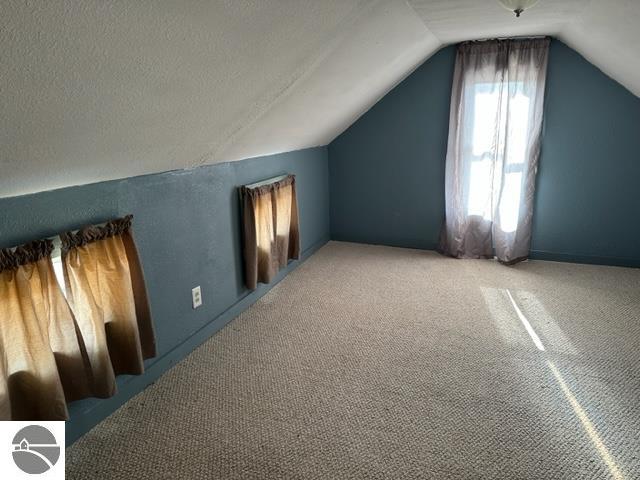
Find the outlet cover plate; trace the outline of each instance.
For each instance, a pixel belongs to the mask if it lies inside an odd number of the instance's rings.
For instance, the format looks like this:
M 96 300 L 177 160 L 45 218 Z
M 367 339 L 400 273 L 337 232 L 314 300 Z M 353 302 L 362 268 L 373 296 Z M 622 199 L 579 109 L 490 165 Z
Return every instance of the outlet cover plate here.
M 202 300 L 201 287 L 197 286 L 192 289 L 192 301 L 193 309 L 195 309 L 201 306 L 202 304 Z

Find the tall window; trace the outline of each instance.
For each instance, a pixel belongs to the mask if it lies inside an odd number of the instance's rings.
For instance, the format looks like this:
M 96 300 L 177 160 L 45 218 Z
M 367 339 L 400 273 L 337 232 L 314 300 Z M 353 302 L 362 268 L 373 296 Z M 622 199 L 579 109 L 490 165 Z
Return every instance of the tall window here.
M 458 47 L 452 94 L 449 138 L 446 173 L 446 222 L 441 248 L 447 254 L 458 257 L 477 258 L 497 256 L 501 261 L 510 263 L 525 258 L 529 250 L 535 178 L 539 153 L 546 68 L 549 39 L 530 39 L 464 43 Z
M 524 82 L 510 82 L 502 89 L 501 84 L 481 82 L 470 86 L 466 98 L 470 103 L 469 108 L 471 124 L 468 129 L 470 135 L 463 154 L 470 159 L 470 170 L 467 177 L 469 194 L 466 203 L 467 215 L 479 216 L 486 220 L 493 221 L 503 232 L 510 233 L 517 229 L 527 149 L 527 133 L 529 129 L 531 101 L 524 91 Z M 494 169 L 503 164 L 504 175 L 500 202 L 497 211 L 494 207 L 498 201 L 494 192 L 498 193 L 499 178 L 494 177 Z M 498 118 L 498 129 L 495 129 L 495 118 Z M 515 92 L 512 98 L 508 98 L 509 92 Z

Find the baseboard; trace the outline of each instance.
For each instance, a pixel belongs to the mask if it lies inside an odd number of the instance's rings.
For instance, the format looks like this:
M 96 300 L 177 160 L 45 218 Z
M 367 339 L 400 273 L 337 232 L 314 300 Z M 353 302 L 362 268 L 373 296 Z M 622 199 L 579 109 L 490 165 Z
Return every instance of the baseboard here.
M 66 423 L 66 446 L 72 444 L 133 397 L 157 380 L 166 371 L 185 357 L 269 291 L 287 275 L 328 242 L 329 237 L 318 242 L 304 251 L 299 260 L 293 261 L 279 273 L 275 281 L 267 285 L 261 284 L 255 291 L 249 292 L 226 310 L 171 350 L 154 360 L 152 364 L 148 366 L 144 374 L 139 376 L 118 377 L 118 393 L 113 397 L 103 400 L 97 400 L 79 415 Z
M 432 251 L 433 250 L 437 250 L 438 247 L 437 243 L 425 242 L 421 240 L 389 239 L 355 239 L 348 236 L 334 235 L 332 234 L 331 240 L 335 241 L 368 245 L 386 246 L 390 247 Z
M 596 256 L 590 255 L 573 254 L 552 252 L 536 250 L 532 250 L 529 255 L 529 259 L 540 260 L 575 263 L 615 266 L 640 268 L 640 259 L 636 259 L 623 257 Z
M 552 252 L 540 250 L 531 250 L 529 256 L 530 259 L 560 262 L 586 264 L 640 268 L 640 258 L 637 259 L 624 257 L 598 256 Z M 350 237 L 332 234 L 331 240 L 345 242 L 372 245 L 379 245 L 393 247 L 437 251 L 439 245 L 430 243 L 426 244 L 420 244 L 415 241 L 408 241 L 400 240 L 386 241 L 354 239 Z

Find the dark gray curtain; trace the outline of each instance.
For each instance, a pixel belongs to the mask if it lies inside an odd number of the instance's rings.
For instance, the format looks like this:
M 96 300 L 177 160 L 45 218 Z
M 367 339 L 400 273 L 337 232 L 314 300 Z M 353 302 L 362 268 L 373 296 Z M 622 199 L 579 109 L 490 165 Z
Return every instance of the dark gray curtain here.
M 463 43 L 458 47 L 452 93 L 445 185 L 446 199 L 445 223 L 440 248 L 443 253 L 460 258 L 496 258 L 505 263 L 513 263 L 526 258 L 530 247 L 535 181 L 540 150 L 544 95 L 549 44 L 549 38 L 534 39 L 514 39 Z

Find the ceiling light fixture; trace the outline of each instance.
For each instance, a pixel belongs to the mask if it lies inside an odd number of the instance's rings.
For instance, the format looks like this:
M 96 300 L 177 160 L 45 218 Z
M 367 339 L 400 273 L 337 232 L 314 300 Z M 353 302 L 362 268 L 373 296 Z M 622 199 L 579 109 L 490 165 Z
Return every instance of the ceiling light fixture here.
M 520 17 L 523 12 L 528 9 L 534 6 L 539 0 L 498 0 L 502 5 L 505 8 L 515 13 L 515 17 Z

